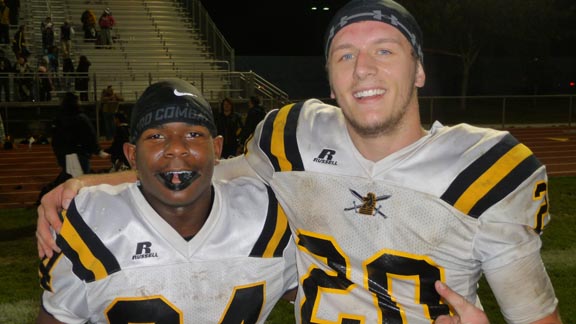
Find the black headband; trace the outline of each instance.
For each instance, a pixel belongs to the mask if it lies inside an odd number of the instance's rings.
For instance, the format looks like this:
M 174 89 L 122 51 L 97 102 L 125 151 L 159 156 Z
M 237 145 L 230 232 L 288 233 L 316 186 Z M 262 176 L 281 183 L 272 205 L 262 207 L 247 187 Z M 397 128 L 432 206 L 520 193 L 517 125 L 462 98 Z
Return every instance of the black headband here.
M 350 24 L 363 21 L 379 21 L 390 25 L 396 28 L 406 37 L 413 47 L 420 60 L 423 62 L 422 39 L 422 32 L 415 18 L 403 7 L 399 4 L 391 0 L 351 0 L 337 12 L 331 21 L 325 35 L 325 58 L 328 59 L 329 51 L 332 40 L 338 31 Z
M 203 97 L 199 90 L 184 80 L 176 79 L 168 79 L 150 85 L 140 97 L 135 104 L 132 111 L 130 127 L 131 127 L 131 140 L 134 144 L 143 131 L 149 128 L 171 122 L 184 122 L 195 125 L 200 125 L 206 127 L 210 132 L 212 136 L 216 136 L 216 128 L 211 107 Z

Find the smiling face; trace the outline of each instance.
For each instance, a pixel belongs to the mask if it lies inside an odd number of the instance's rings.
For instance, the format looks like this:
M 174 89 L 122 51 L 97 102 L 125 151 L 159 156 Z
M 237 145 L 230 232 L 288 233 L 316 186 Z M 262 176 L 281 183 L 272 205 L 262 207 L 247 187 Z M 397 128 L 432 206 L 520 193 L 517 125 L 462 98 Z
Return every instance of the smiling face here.
M 144 130 L 140 135 L 135 144 L 124 143 L 124 151 L 132 167 L 137 170 L 143 194 L 155 210 L 186 207 L 191 206 L 198 202 L 206 203 L 211 201 L 211 184 L 214 167 L 221 152 L 222 142 L 222 137 L 213 138 L 206 127 L 182 122 L 170 122 Z
M 330 47 L 327 66 L 332 98 L 336 99 L 345 116 L 350 132 L 360 137 L 376 137 L 396 132 L 406 124 L 419 124 L 417 88 L 424 86 L 425 76 L 421 62 L 414 56 L 412 46 L 400 31 L 388 24 L 374 21 L 364 21 L 351 24 L 337 32 Z

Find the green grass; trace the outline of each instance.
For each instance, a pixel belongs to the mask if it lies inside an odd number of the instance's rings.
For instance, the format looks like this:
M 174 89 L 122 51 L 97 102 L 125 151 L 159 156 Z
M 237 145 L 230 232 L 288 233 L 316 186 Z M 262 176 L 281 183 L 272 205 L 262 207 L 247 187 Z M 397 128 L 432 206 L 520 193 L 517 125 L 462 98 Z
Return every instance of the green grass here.
M 36 209 L 0 209 L 0 279 L 0 324 L 31 324 L 35 322 L 41 290 L 38 284 L 37 269 L 38 261 L 34 235 L 36 219 Z M 576 227 L 576 177 L 555 177 L 550 179 L 550 196 L 552 221 L 544 231 L 542 255 L 560 302 L 560 310 L 565 323 L 576 317 L 576 308 L 572 307 L 576 299 L 576 245 L 573 234 Z M 480 297 L 492 324 L 505 324 L 486 282 L 480 282 Z M 294 323 L 293 308 L 292 304 L 283 301 L 278 304 L 268 320 L 269 324 Z
M 0 323 L 11 324 L 19 324 L 34 323 L 38 310 L 38 303 L 41 290 L 38 284 L 37 268 L 39 260 L 37 256 L 35 233 L 36 209 L 0 209 L 0 249 L 2 253 L 0 257 Z

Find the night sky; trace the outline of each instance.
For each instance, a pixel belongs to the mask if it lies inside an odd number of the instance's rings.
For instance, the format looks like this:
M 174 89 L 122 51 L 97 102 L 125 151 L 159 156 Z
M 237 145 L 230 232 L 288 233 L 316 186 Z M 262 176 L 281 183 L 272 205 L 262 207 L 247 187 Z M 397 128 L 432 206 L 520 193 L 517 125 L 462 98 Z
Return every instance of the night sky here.
M 323 55 L 322 45 L 324 32 L 334 12 L 349 0 L 256 0 L 240 1 L 218 0 L 200 0 L 225 38 L 235 50 L 237 56 L 312 56 Z M 551 49 L 556 55 L 565 56 L 576 55 L 576 45 L 569 41 L 559 41 L 551 45 Z M 576 34 L 576 28 L 573 24 L 569 23 L 564 29 L 567 34 Z M 309 9 L 314 5 L 321 7 L 326 6 L 330 7 L 330 11 L 313 11 Z M 572 0 L 554 0 L 562 7 L 567 7 Z M 576 35 L 572 35 L 570 39 L 575 40 Z
M 202 0 L 202 2 L 221 32 L 239 56 L 313 56 L 322 55 L 322 42 L 324 30 L 335 11 L 311 11 L 310 7 L 321 2 L 328 3 L 337 9 L 348 0 L 302 0 L 268 1 L 257 0 L 253 1 Z

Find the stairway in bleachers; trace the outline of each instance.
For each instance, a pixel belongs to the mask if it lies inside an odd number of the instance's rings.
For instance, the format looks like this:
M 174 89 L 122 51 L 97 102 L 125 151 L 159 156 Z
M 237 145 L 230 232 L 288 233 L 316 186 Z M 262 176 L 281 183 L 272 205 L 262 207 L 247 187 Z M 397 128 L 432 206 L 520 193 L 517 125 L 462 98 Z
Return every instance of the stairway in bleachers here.
M 33 144 L 30 148 L 27 144 L 20 144 L 11 150 L 0 149 L 0 208 L 24 208 L 33 207 L 43 186 L 49 183 L 56 178 L 60 171 L 50 145 Z M 91 166 L 95 173 L 106 172 L 111 166 L 109 159 L 103 159 L 93 155 Z M 103 148 L 108 147 L 110 143 L 100 143 Z

